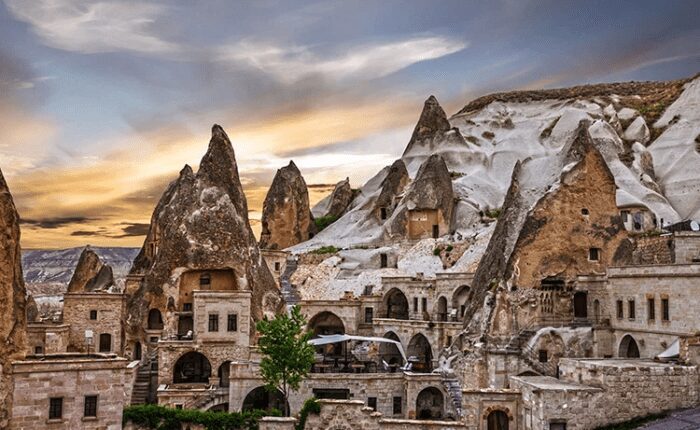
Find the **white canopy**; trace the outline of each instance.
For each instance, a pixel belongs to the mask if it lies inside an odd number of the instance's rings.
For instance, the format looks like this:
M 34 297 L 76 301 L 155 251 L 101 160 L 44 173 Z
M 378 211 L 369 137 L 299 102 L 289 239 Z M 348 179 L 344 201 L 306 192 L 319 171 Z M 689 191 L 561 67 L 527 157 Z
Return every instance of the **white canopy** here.
M 317 338 L 312 339 L 308 341 L 311 345 L 320 345 L 350 341 L 364 341 L 368 342 L 391 343 L 397 347 L 405 363 L 407 358 L 400 342 L 391 339 L 380 337 L 376 337 L 358 336 L 342 334 L 337 334 L 335 335 L 321 335 Z
M 656 356 L 661 361 L 667 361 L 679 357 L 680 353 L 680 346 L 679 339 L 677 339 L 668 347 L 669 348 L 660 354 Z

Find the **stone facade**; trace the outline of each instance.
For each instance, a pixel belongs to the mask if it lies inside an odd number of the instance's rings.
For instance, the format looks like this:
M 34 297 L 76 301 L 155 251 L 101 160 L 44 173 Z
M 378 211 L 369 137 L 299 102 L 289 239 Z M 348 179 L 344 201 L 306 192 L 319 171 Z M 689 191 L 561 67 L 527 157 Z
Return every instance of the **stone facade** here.
M 683 264 L 700 263 L 700 232 L 685 231 L 687 232 L 678 232 L 674 233 L 675 251 L 675 262 L 678 264 Z
M 70 326 L 66 324 L 56 324 L 43 322 L 45 323 L 29 323 L 27 327 L 27 354 L 34 354 L 36 355 L 62 353 L 67 352 L 69 341 L 69 330 Z
M 14 399 L 10 429 L 14 430 L 43 428 L 48 429 L 121 429 L 122 411 L 129 398 L 131 390 L 131 368 L 127 369 L 128 362 L 126 359 L 97 354 L 86 355 L 74 354 L 61 354 L 39 359 L 29 359 L 13 363 Z M 50 399 L 62 399 L 62 412 L 60 418 L 49 419 Z M 96 416 L 85 416 L 85 396 L 97 396 Z
M 68 351 L 79 352 L 87 352 L 88 346 L 86 342 L 86 331 L 91 330 L 94 336 L 90 351 L 107 353 L 112 352 L 121 354 L 123 350 L 123 341 L 122 320 L 124 313 L 124 296 L 120 294 L 93 292 L 87 293 L 68 293 L 64 295 L 63 323 L 70 326 Z

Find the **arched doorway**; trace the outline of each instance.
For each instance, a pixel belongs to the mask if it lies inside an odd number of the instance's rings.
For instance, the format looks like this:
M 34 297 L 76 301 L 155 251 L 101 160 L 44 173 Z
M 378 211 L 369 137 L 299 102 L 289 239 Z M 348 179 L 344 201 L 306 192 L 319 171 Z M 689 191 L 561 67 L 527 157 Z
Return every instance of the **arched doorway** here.
M 112 348 L 112 341 L 111 334 L 105 333 L 99 335 L 99 352 L 104 353 L 111 352 Z
M 153 330 L 159 330 L 163 329 L 163 322 L 160 310 L 154 308 L 149 311 L 148 316 L 148 329 Z
M 231 361 L 225 361 L 220 365 L 217 373 L 219 378 L 219 387 L 228 387 L 230 382 L 229 378 L 230 372 L 230 367 Z
M 505 411 L 499 410 L 495 410 L 490 412 L 487 418 L 487 430 L 509 430 L 509 420 L 508 416 Z
M 266 390 L 262 385 L 250 391 L 246 396 L 243 402 L 242 411 L 247 411 L 255 409 L 266 410 L 270 410 L 275 409 L 284 413 L 285 407 L 285 403 L 283 394 L 279 390 L 271 391 Z
M 443 418 L 444 414 L 444 397 L 442 393 L 438 388 L 433 387 L 429 387 L 422 390 L 418 395 L 416 401 L 416 418 L 422 420 L 434 420 Z
M 637 342 L 635 340 L 631 335 L 625 335 L 620 343 L 619 350 L 619 357 L 624 358 L 640 358 L 640 353 Z
M 385 295 L 384 304 L 386 311 L 386 318 L 408 320 L 409 318 L 409 307 L 407 298 L 398 288 L 393 288 Z
M 467 285 L 462 285 L 455 290 L 452 297 L 452 309 L 456 309 L 456 318 L 460 321 L 463 317 L 466 309 L 466 305 L 468 301 L 470 292 L 470 287 Z
M 444 296 L 440 296 L 437 302 L 437 320 L 440 321 L 447 321 L 447 300 Z
M 384 362 L 390 365 L 390 369 L 395 370 L 399 366 L 403 365 L 403 358 L 396 344 L 390 343 L 383 343 L 379 343 L 379 351 L 380 359 Z M 398 335 L 391 331 L 389 331 L 382 337 L 389 339 L 400 342 Z
M 310 320 L 308 324 L 308 330 L 312 332 L 312 337 L 315 338 L 322 335 L 345 334 L 344 324 L 340 318 L 332 312 L 325 311 L 317 314 L 312 318 Z M 341 357 L 344 353 L 344 343 L 336 343 L 332 344 L 329 344 L 317 346 L 316 349 L 317 353 L 323 354 L 327 357 Z
M 134 346 L 134 350 L 133 357 L 134 360 L 141 360 L 142 356 L 142 348 L 141 343 L 137 341 Z
M 598 299 L 597 299 L 595 300 L 594 301 L 593 307 L 594 309 L 594 322 L 596 323 L 600 323 L 600 303 Z
M 412 370 L 418 372 L 430 372 L 432 369 L 432 349 L 428 340 L 424 335 L 419 333 L 414 336 L 410 341 L 408 347 L 408 355 L 409 361 L 413 363 Z
M 579 291 L 579 292 L 574 293 L 573 300 L 574 314 L 574 318 L 585 319 L 588 317 L 587 312 L 587 293 Z
M 174 367 L 173 380 L 174 383 L 208 383 L 211 375 L 211 366 L 209 360 L 202 354 L 198 352 L 192 351 L 185 354 L 178 359 Z

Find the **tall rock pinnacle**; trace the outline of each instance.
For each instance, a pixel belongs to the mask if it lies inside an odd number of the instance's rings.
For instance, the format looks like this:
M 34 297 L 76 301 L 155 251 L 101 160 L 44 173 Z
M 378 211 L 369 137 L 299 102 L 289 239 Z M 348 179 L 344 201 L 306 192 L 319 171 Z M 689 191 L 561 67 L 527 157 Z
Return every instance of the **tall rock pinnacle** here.
M 114 285 L 114 280 L 111 266 L 107 265 L 102 262 L 97 254 L 88 247 L 86 247 L 81 254 L 72 277 L 69 283 L 67 291 L 70 293 L 98 291 L 103 291 Z
M 307 240 L 317 232 L 313 217 L 310 210 L 307 186 L 297 166 L 291 161 L 288 165 L 278 170 L 274 178 L 263 205 L 262 228 L 260 243 L 261 248 L 270 249 L 283 249 Z
M 406 149 L 404 155 L 408 154 L 414 146 L 423 144 L 424 141 L 431 140 L 436 136 L 440 136 L 451 129 L 451 126 L 444 111 L 435 97 L 432 94 L 425 102 L 422 112 L 413 132 L 412 136 Z
M 26 346 L 26 292 L 23 278 L 21 262 L 19 217 L 10 192 L 4 177 L 0 171 L 0 229 L 1 233 L 0 238 L 0 313 L 1 317 L 0 326 L 0 428 L 7 428 L 12 402 L 12 395 L 11 362 L 23 357 Z
M 150 228 L 143 246 L 132 267 L 132 274 L 141 274 L 145 276 L 137 291 L 127 291 L 130 296 L 127 306 L 127 335 L 132 338 L 140 336 L 145 316 L 150 308 L 158 309 L 163 314 L 177 306 L 180 274 L 189 270 L 230 270 L 234 275 L 238 289 L 252 291 L 252 316 L 254 320 L 262 319 L 263 313 L 272 314 L 281 309 L 282 300 L 273 278 L 261 257 L 257 242 L 249 223 L 246 198 L 241 185 L 234 151 L 227 135 L 220 126 L 214 124 L 208 150 L 202 159 L 197 174 L 188 165 L 182 169 L 178 178 L 167 187 L 153 213 Z

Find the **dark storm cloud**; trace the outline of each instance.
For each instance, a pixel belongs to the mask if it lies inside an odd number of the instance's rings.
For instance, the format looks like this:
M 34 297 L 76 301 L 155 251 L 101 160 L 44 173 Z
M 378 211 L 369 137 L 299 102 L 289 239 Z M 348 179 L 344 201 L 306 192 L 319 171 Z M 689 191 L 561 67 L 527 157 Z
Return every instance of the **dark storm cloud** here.
M 82 216 L 71 216 L 67 217 L 50 218 L 38 219 L 21 219 L 20 224 L 32 225 L 41 228 L 54 229 L 66 226 L 72 224 L 77 224 L 84 223 L 89 221 L 93 221 L 94 219 Z
M 147 234 L 151 224 L 143 223 L 125 223 L 125 225 L 122 229 L 124 234 L 117 237 L 120 237 L 143 236 Z

